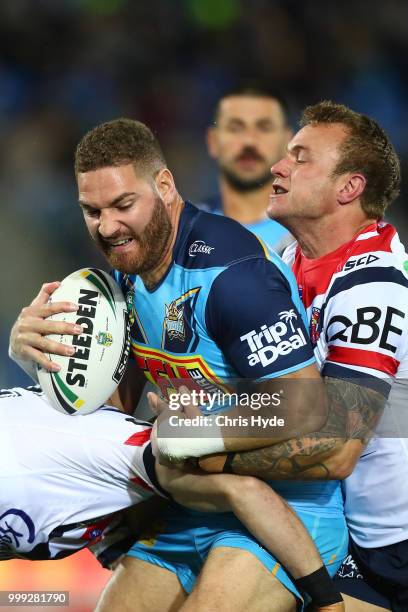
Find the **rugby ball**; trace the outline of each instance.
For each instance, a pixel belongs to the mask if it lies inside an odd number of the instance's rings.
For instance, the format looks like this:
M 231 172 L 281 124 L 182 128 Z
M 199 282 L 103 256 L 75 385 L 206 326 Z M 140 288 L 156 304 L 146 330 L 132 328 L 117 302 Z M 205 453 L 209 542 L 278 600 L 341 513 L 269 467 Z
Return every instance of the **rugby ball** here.
M 48 335 L 55 341 L 75 347 L 76 351 L 73 356 L 48 355 L 50 359 L 61 366 L 60 372 L 49 372 L 39 366 L 38 371 L 39 383 L 54 408 L 68 415 L 84 415 L 94 411 L 107 400 L 117 387 L 125 371 L 130 350 L 130 336 L 129 319 L 125 299 L 120 287 L 113 278 L 101 270 L 92 268 L 84 268 L 73 273 L 66 277 L 50 297 L 50 302 L 70 301 L 79 305 L 77 312 L 61 313 L 49 316 L 49 320 L 62 321 L 81 325 L 84 332 L 80 335 Z

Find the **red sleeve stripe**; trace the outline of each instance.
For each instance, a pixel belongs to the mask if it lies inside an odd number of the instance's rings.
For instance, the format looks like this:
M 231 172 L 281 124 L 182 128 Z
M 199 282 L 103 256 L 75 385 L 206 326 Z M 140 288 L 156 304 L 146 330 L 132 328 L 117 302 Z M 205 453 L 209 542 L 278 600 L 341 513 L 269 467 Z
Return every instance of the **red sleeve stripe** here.
M 399 366 L 400 362 L 393 358 L 373 351 L 363 350 L 347 347 L 342 347 L 335 345 L 329 346 L 329 353 L 327 359 L 329 361 L 357 366 L 364 367 L 383 372 L 391 376 L 395 376 Z
M 139 432 L 135 433 L 127 439 L 124 443 L 125 445 L 140 446 L 141 446 L 150 439 L 152 427 L 149 427 L 144 430 Z

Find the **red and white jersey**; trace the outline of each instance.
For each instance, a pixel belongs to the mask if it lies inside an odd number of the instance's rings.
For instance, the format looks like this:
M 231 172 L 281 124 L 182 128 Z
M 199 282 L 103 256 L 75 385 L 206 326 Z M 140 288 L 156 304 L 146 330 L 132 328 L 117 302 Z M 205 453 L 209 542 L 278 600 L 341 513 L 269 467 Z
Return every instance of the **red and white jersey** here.
M 318 259 L 306 259 L 296 243 L 287 249 L 283 258 L 294 271 L 310 325 L 310 336 L 315 348 L 315 354 L 322 374 L 336 378 L 349 379 L 356 383 L 373 388 L 389 399 L 375 436 L 365 450 L 353 473 L 344 483 L 346 516 L 353 539 L 363 547 L 385 546 L 408 538 L 408 263 L 408 256 L 394 228 L 389 224 L 382 222 L 368 226 L 349 242 L 332 252 Z
M 38 387 L 0 391 L 0 560 L 13 558 L 44 559 L 61 558 L 86 546 L 97 542 L 116 525 L 118 511 L 144 500 L 156 493 L 150 442 L 151 425 L 106 406 L 89 415 L 70 417 L 53 409 Z

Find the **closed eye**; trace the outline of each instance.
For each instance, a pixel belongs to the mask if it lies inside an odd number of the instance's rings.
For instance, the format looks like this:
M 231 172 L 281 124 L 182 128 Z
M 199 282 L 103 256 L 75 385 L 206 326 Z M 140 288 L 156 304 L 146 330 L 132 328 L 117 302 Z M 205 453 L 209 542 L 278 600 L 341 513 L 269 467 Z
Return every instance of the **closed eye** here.
M 119 206 L 116 208 L 121 211 L 125 211 L 129 209 L 133 206 L 134 202 L 133 201 Z
M 100 213 L 99 209 L 81 205 L 84 215 L 88 216 L 89 217 L 98 217 Z

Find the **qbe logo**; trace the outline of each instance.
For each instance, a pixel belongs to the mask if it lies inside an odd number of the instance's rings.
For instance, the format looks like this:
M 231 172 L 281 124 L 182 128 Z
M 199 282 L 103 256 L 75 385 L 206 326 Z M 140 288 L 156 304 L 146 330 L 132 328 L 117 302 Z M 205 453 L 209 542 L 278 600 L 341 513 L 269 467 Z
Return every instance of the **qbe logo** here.
M 327 326 L 326 333 L 326 338 L 328 343 L 336 340 L 341 342 L 368 345 L 378 343 L 379 347 L 394 353 L 397 351 L 398 343 L 396 336 L 402 336 L 404 327 L 402 319 L 405 319 L 405 313 L 388 305 L 386 309 L 381 309 L 376 306 L 360 307 L 352 314 L 350 318 L 344 315 L 336 315 L 331 318 Z
M 260 363 L 264 367 L 269 365 L 277 360 L 279 356 L 285 356 L 307 344 L 307 340 L 301 328 L 295 327 L 294 322 L 298 317 L 297 313 L 293 309 L 286 311 L 279 312 L 280 321 L 270 326 L 264 325 L 260 326 L 260 331 L 252 330 L 239 338 L 243 342 L 247 342 L 250 352 L 247 358 L 250 366 L 254 366 Z

